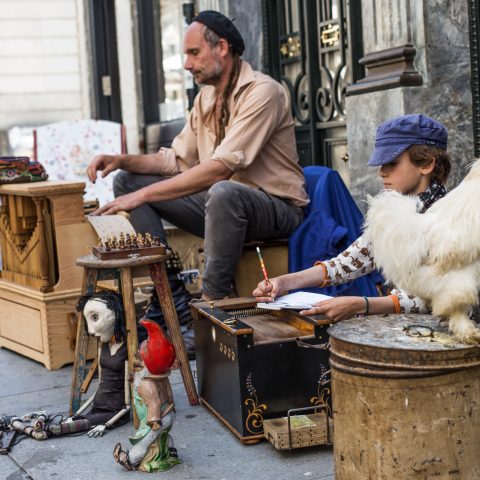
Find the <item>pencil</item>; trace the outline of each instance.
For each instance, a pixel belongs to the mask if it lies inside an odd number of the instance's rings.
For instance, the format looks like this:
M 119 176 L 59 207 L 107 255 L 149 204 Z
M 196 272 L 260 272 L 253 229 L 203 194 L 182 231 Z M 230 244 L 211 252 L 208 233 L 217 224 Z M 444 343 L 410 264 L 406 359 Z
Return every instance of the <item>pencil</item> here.
M 263 259 L 261 255 L 260 249 L 257 245 L 256 249 L 259 259 L 264 278 L 267 284 L 270 284 L 267 272 Z

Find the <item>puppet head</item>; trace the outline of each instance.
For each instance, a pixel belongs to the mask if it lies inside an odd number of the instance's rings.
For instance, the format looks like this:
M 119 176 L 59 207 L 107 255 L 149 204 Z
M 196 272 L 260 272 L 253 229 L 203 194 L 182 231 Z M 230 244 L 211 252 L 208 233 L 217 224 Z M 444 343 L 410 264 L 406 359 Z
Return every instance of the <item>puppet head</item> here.
M 77 303 L 77 310 L 82 311 L 86 320 L 86 327 L 87 333 L 100 339 L 101 342 L 106 343 L 110 341 L 114 335 L 116 341 L 119 342 L 125 338 L 124 327 L 124 319 L 122 302 L 119 295 L 115 293 L 107 291 L 103 291 L 88 295 L 82 296 Z

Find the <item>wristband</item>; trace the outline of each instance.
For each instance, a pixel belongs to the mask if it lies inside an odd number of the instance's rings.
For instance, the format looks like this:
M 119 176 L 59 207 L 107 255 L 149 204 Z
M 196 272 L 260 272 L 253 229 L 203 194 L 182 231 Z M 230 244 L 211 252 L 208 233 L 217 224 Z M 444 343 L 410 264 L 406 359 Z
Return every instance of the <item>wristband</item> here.
M 364 296 L 363 297 L 363 298 L 365 302 L 365 313 L 363 314 L 368 315 L 369 313 L 369 302 L 368 297 Z

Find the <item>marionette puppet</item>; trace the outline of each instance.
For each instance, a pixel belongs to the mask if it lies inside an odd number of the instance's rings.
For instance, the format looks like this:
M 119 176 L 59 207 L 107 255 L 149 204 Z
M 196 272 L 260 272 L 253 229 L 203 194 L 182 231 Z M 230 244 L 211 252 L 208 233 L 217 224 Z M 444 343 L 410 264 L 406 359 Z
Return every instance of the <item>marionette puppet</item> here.
M 143 318 L 140 322 L 147 330 L 149 336 L 140 346 L 139 352 L 142 362 L 136 362 L 135 371 L 132 377 L 134 395 L 133 402 L 140 422 L 139 427 L 129 439 L 132 446 L 129 450 L 124 451 L 120 442 L 116 445 L 113 453 L 115 460 L 128 470 L 138 470 L 148 472 L 165 471 L 180 463 L 170 432 L 175 419 L 175 406 L 169 378 L 171 366 L 175 358 L 175 352 L 173 346 L 157 323 Z
M 128 358 L 125 338 L 124 317 L 122 301 L 119 294 L 109 291 L 102 291 L 89 295 L 85 295 L 80 298 L 77 304 L 77 310 L 82 311 L 86 321 L 87 332 L 99 340 L 98 350 L 99 368 L 99 383 L 98 388 L 94 395 L 87 400 L 71 419 L 74 423 L 83 422 L 84 426 L 83 430 L 91 429 L 88 434 L 91 437 L 101 436 L 107 429 L 119 426 L 128 422 L 130 417 L 130 397 L 127 379 L 128 370 L 127 365 Z M 84 413 L 91 404 L 92 406 L 88 412 Z M 71 425 L 66 428 L 71 432 Z
M 39 440 L 44 440 L 48 438 L 80 432 L 88 430 L 88 437 L 95 437 L 103 435 L 107 429 L 119 426 L 127 423 L 130 417 L 130 400 L 127 376 L 127 352 L 125 336 L 123 307 L 121 298 L 118 294 L 108 291 L 101 291 L 90 295 L 81 296 L 77 304 L 77 310 L 82 310 L 86 321 L 87 332 L 99 340 L 98 350 L 99 366 L 99 383 L 95 394 L 88 399 L 73 416 L 57 421 L 62 416 L 44 411 L 32 412 L 22 417 L 10 416 L 0 418 L 0 429 L 13 429 Z

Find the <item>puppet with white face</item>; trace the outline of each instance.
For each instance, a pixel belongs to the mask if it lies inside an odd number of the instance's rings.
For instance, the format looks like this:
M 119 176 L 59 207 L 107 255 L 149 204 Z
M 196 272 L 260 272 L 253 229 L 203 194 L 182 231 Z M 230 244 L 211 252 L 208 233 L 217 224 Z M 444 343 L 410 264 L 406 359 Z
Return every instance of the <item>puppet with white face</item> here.
M 59 435 L 90 429 L 88 435 L 92 437 L 101 436 L 108 428 L 125 424 L 129 419 L 130 404 L 129 391 L 126 378 L 127 349 L 125 340 L 123 307 L 119 294 L 107 291 L 102 291 L 89 295 L 81 296 L 76 308 L 84 313 L 87 332 L 98 339 L 99 379 L 98 389 L 92 397 L 87 400 L 71 419 L 60 424 L 51 426 L 52 434 Z M 90 405 L 91 409 L 86 413 L 84 413 Z
M 89 295 L 82 296 L 77 305 L 77 309 L 83 312 L 86 322 L 86 329 L 88 333 L 98 339 L 99 379 L 98 389 L 92 397 L 88 399 L 74 415 L 57 423 L 55 421 L 61 415 L 53 415 L 46 412 L 34 412 L 23 417 L 11 416 L 11 426 L 16 429 L 39 440 L 44 440 L 52 436 L 59 436 L 89 430 L 88 435 L 92 437 L 100 436 L 109 428 L 125 424 L 129 420 L 130 404 L 130 398 L 127 377 L 127 351 L 125 339 L 123 306 L 120 295 L 107 291 L 102 291 Z

